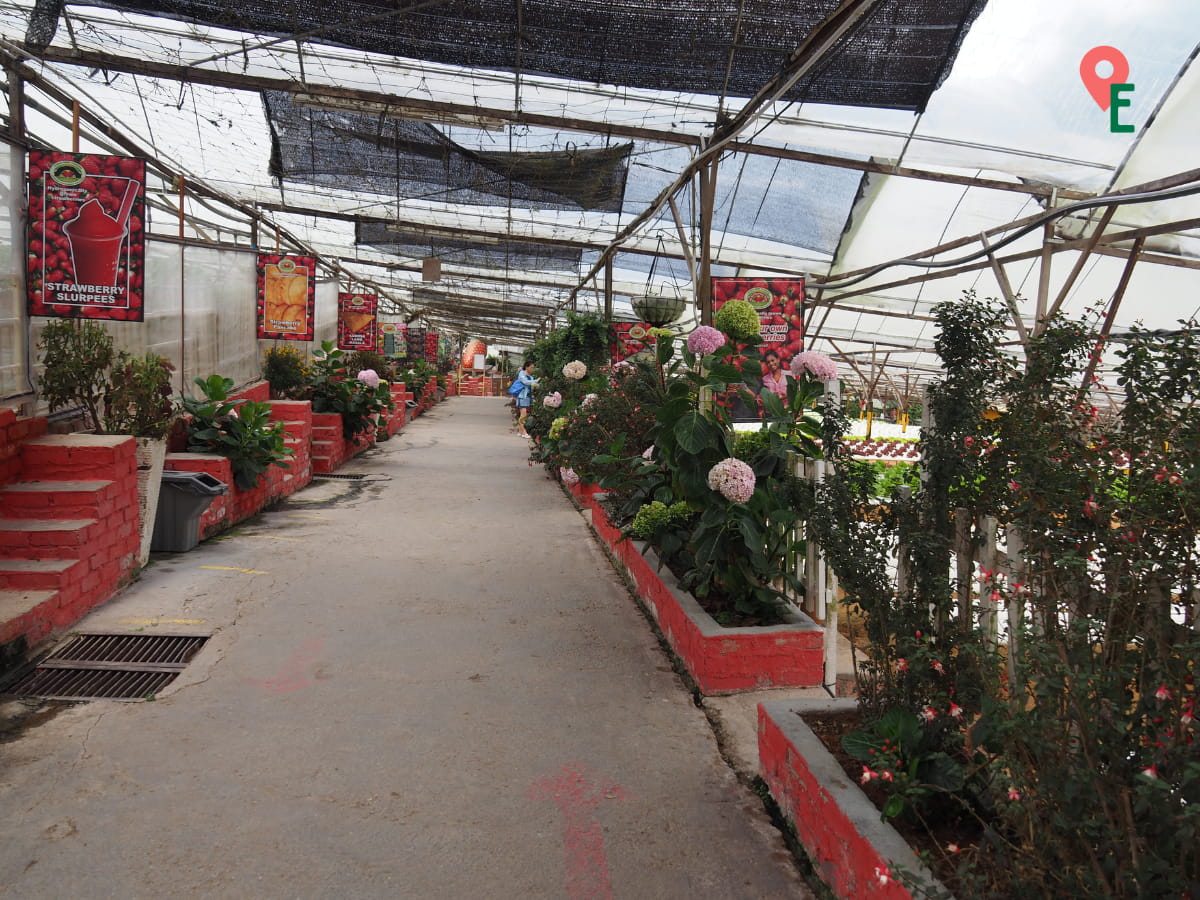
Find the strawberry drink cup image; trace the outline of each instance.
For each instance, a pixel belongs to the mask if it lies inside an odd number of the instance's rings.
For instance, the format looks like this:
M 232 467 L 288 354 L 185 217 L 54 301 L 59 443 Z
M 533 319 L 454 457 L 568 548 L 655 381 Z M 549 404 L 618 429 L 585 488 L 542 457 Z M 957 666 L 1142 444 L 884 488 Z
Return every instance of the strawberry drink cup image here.
M 116 284 L 122 248 L 126 237 L 126 225 L 106 213 L 97 199 L 93 198 L 84 203 L 76 217 L 64 223 L 62 229 L 68 240 L 76 282 L 83 285 L 112 286 Z

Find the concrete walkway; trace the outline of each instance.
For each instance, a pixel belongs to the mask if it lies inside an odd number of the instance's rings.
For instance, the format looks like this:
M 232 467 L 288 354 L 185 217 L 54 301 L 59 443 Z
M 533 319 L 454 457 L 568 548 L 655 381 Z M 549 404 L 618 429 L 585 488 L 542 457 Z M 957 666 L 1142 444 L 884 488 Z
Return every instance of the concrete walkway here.
M 0 746 L 0 895 L 25 898 L 606 898 L 805 898 L 810 896 L 760 803 L 722 761 L 708 721 L 676 678 L 646 623 L 565 495 L 537 469 L 526 466 L 526 443 L 508 432 L 508 410 L 496 398 L 455 398 L 342 471 L 368 473 L 366 481 L 317 481 L 286 504 L 187 554 L 158 556 L 139 582 L 81 623 L 79 629 L 214 634 L 182 677 L 150 703 L 93 702 L 38 710 Z M 26 710 L 11 702 L 3 711 L 10 721 Z

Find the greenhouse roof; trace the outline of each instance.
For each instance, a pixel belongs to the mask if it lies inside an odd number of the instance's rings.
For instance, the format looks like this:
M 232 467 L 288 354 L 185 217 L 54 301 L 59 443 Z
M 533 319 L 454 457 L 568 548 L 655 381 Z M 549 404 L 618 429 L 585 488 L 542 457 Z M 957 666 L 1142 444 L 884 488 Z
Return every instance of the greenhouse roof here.
M 79 100 L 84 145 L 152 159 L 151 232 L 173 233 L 176 175 L 182 173 L 198 201 L 188 205 L 190 234 L 248 247 L 263 227 L 321 256 L 340 278 L 375 287 L 395 308 L 445 330 L 522 347 L 565 309 L 602 309 L 605 261 L 611 262 L 616 315 L 630 317 L 629 296 L 667 287 L 694 297 L 700 262 L 698 171 L 717 162 L 711 233 L 712 274 L 807 276 L 809 345 L 852 361 L 864 381 L 920 380 L 935 370 L 933 307 L 970 289 L 1011 303 L 1015 348 L 1045 312 L 1115 303 L 1114 329 L 1138 319 L 1161 329 L 1194 314 L 1200 251 L 1200 182 L 1189 158 L 1200 137 L 1200 79 L 1192 0 L 1143 3 L 944 0 L 744 0 L 740 4 L 679 0 L 649 5 L 608 0 L 499 4 L 345 2 L 294 6 L 215 0 L 88 4 L 0 0 L 0 51 L 26 81 L 27 127 L 39 142 L 61 147 L 69 121 L 62 104 Z M 1134 85 L 1118 131 L 1080 81 L 1080 61 L 1091 48 L 1119 47 Z M 421 282 L 422 259 L 442 259 L 442 283 Z

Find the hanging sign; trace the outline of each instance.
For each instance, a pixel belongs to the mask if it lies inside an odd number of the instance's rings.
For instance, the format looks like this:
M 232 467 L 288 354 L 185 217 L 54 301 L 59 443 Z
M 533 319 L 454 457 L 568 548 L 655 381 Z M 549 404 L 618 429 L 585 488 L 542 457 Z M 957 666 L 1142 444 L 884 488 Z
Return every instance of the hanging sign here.
M 140 159 L 49 151 L 29 152 L 29 200 L 27 242 L 27 312 L 32 316 L 72 317 L 143 322 L 144 226 L 145 161 Z
M 429 363 L 436 366 L 438 362 L 439 350 L 438 343 L 439 337 L 437 332 L 430 332 L 426 334 L 425 341 L 424 359 Z
M 259 254 L 257 273 L 257 338 L 312 341 L 314 337 L 315 276 L 316 261 L 314 257 L 273 254 Z
M 763 362 L 759 375 L 762 379 L 762 390 L 770 390 L 779 395 L 786 395 L 790 360 L 804 347 L 804 278 L 771 279 L 738 277 L 713 277 L 712 282 L 713 314 L 731 300 L 744 300 L 757 310 L 760 323 L 761 339 L 757 347 Z M 737 422 L 759 418 L 759 412 L 747 408 L 734 392 L 727 399 L 733 417 Z M 741 360 L 734 360 L 740 368 Z
M 408 365 L 413 366 L 417 361 L 425 359 L 425 349 L 426 329 L 422 327 L 414 327 L 410 325 L 406 331 L 406 339 L 405 343 L 407 360 Z
M 656 341 L 649 331 L 652 326 L 647 323 L 618 322 L 610 324 L 610 357 L 613 365 L 623 361 L 645 350 L 652 350 L 656 345 Z
M 377 318 L 377 297 L 373 295 L 338 293 L 338 348 L 344 350 L 356 350 L 377 351 L 382 338 Z

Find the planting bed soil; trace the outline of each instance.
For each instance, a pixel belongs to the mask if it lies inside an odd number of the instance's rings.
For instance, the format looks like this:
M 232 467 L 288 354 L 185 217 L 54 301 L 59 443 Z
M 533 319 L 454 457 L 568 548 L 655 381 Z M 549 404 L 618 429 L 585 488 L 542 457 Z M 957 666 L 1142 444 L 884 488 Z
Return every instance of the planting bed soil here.
M 946 848 L 950 845 L 965 847 L 979 841 L 979 828 L 972 823 L 959 820 L 947 821 L 929 821 L 926 826 L 903 814 L 889 821 L 892 826 L 924 861 L 943 885 L 954 893 L 957 888 L 953 856 Z M 800 717 L 832 755 L 849 778 L 854 781 L 877 808 L 881 809 L 887 798 L 887 794 L 881 783 L 873 781 L 864 785 L 860 782 L 863 764 L 845 751 L 841 742 L 843 736 L 859 728 L 862 721 L 862 714 L 857 708 L 846 712 L 808 712 Z

